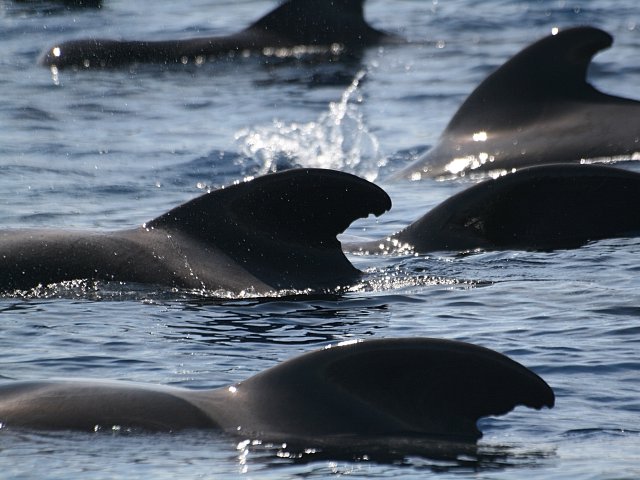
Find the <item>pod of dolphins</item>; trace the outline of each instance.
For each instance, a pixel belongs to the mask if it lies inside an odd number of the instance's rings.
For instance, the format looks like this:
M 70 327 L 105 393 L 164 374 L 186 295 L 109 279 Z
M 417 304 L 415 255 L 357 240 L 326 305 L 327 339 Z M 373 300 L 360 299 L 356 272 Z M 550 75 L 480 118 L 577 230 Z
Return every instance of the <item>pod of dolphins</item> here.
M 510 249 L 543 250 L 575 248 L 599 239 L 634 236 L 640 234 L 640 174 L 606 165 L 583 164 L 584 160 L 633 156 L 640 151 L 640 102 L 601 93 L 586 81 L 587 68 L 594 54 L 612 44 L 610 34 L 587 26 L 564 30 L 531 44 L 491 74 L 473 91 L 452 118 L 436 145 L 395 177 L 415 180 L 462 175 L 472 171 L 501 170 L 506 174 L 479 183 L 446 200 L 396 234 L 376 241 L 342 244 L 335 238 L 356 219 L 390 210 L 391 199 L 380 187 L 350 174 L 322 169 L 297 169 L 271 174 L 202 195 L 136 228 L 107 232 L 20 229 L 0 231 L 0 289 L 7 292 L 78 279 L 126 282 L 239 293 L 251 291 L 258 295 L 281 290 L 331 290 L 354 283 L 361 274 L 346 258 L 344 251 L 377 254 Z M 114 426 L 151 431 L 209 428 L 258 439 L 323 441 L 340 437 L 414 435 L 449 441 L 474 442 L 482 436 L 475 423 L 483 416 L 505 414 L 520 404 L 537 409 L 554 406 L 554 391 L 532 371 L 495 351 L 462 342 L 425 338 L 399 338 L 336 345 L 293 358 L 237 384 L 213 390 L 195 390 L 120 382 L 73 380 L 6 383 L 0 386 L 0 426 L 10 428 L 97 430 Z M 337 45 L 348 51 L 383 42 L 402 42 L 398 37 L 373 29 L 363 17 L 363 0 L 288 0 L 245 29 L 229 36 L 153 42 L 97 39 L 73 40 L 52 46 L 40 60 L 47 67 L 110 68 L 137 63 L 183 63 L 209 60 L 246 51 L 259 54 L 268 48 L 321 47 L 330 50 Z

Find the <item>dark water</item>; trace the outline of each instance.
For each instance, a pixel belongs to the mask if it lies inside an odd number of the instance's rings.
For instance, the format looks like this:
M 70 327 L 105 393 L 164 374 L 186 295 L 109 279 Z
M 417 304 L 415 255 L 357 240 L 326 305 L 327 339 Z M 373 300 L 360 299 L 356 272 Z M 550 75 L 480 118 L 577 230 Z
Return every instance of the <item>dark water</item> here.
M 640 474 L 640 292 L 638 239 L 615 239 L 556 253 L 505 252 L 409 257 L 351 257 L 368 275 L 340 297 L 252 298 L 217 299 L 150 288 L 126 289 L 119 285 L 78 285 L 0 299 L 0 380 L 64 377 L 111 378 L 195 387 L 214 387 L 237 381 L 300 353 L 342 340 L 407 336 L 432 336 L 470 341 L 503 352 L 542 375 L 557 392 L 556 408 L 539 412 L 520 408 L 506 416 L 480 421 L 485 435 L 475 452 L 448 460 L 415 455 L 354 461 L 336 453 L 309 453 L 297 459 L 283 446 L 256 445 L 215 433 L 201 432 L 161 435 L 0 432 L 0 478 L 112 478 L 116 477 L 249 478 L 310 478 L 336 475 L 383 478 L 638 478 Z M 334 168 L 357 173 L 384 185 L 394 200 L 394 210 L 380 218 L 359 221 L 346 235 L 373 238 L 396 230 L 472 181 L 391 183 L 384 178 L 434 142 L 459 104 L 482 78 L 519 49 L 557 27 L 591 23 L 615 35 L 615 47 L 597 57 L 589 77 L 602 91 L 640 98 L 640 8 L 635 1 L 421 1 L 367 2 L 367 15 L 373 24 L 410 38 L 410 45 L 369 49 L 361 58 L 342 63 L 256 58 L 177 68 L 143 67 L 120 71 L 51 72 L 35 64 L 40 52 L 57 40 L 89 35 L 148 39 L 227 33 L 240 28 L 275 4 L 266 1 L 104 2 L 103 10 L 65 10 L 43 2 L 20 3 L 0 1 L 0 91 L 0 224 L 4 227 L 40 226 L 106 229 L 134 227 L 207 190 L 245 177 L 296 164 Z

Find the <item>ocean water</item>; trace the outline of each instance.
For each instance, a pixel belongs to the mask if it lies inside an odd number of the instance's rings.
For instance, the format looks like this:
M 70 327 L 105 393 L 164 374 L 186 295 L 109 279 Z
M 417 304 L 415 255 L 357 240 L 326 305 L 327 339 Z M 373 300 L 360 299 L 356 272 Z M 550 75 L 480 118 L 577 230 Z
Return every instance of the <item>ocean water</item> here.
M 281 445 L 265 445 L 213 432 L 161 434 L 34 432 L 0 429 L 0 478 L 324 478 L 347 475 L 353 478 L 633 479 L 640 477 L 640 238 L 599 241 L 576 250 L 541 253 L 513 251 L 466 254 L 433 254 L 414 257 L 349 257 L 367 275 L 343 295 L 284 298 L 219 298 L 147 287 L 78 284 L 0 297 L 0 381 L 69 377 L 107 378 L 204 388 L 236 382 L 300 353 L 348 339 L 426 336 L 468 341 L 498 350 L 536 371 L 555 389 L 556 408 L 537 411 L 519 408 L 505 416 L 480 421 L 484 435 L 475 453 L 447 459 L 418 455 L 355 458 L 328 451 L 297 455 Z M 0 0 L 0 224 L 3 228 L 36 227 L 115 229 L 134 227 L 203 192 L 251 176 L 297 165 L 334 168 L 359 174 L 384 186 L 395 202 L 391 213 L 355 222 L 344 237 L 374 238 L 393 232 L 478 179 L 390 183 L 388 176 L 433 144 L 463 99 L 486 75 L 526 45 L 560 27 L 593 24 L 615 35 L 614 47 L 596 56 L 588 77 L 601 91 L 640 99 L 640 8 L 635 0 L 518 1 L 424 0 L 367 1 L 365 14 L 372 24 L 410 39 L 407 45 L 368 48 L 359 59 L 329 63 L 315 59 L 251 58 L 175 67 L 145 66 L 113 71 L 64 71 L 56 74 L 36 64 L 41 51 L 59 40 L 89 36 L 155 39 L 231 33 L 275 6 L 267 0 L 105 1 L 102 9 L 66 9 L 44 1 L 20 2 Z M 640 171 L 632 161 L 621 166 Z

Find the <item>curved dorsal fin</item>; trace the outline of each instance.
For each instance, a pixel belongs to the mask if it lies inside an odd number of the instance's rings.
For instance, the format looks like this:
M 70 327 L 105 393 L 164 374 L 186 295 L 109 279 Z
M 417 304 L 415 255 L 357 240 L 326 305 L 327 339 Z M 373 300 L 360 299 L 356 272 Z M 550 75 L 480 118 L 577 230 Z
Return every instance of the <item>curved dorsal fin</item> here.
M 404 338 L 375 340 L 329 348 L 295 358 L 263 372 L 241 383 L 240 389 L 259 392 L 263 395 L 255 400 L 254 410 L 269 418 L 270 407 L 286 405 L 293 415 L 306 416 L 310 425 L 319 411 L 331 412 L 331 420 L 323 419 L 318 428 L 325 428 L 327 433 L 345 433 L 338 431 L 343 427 L 353 434 L 418 434 L 476 441 L 481 435 L 475 423 L 483 416 L 505 414 L 520 404 L 539 409 L 543 406 L 554 406 L 554 394 L 551 388 L 537 375 L 522 365 L 495 351 L 463 342 L 428 338 Z
M 369 25 L 364 18 L 363 7 L 364 0 L 287 0 L 248 27 L 247 30 L 266 32 L 288 39 L 292 43 L 298 45 L 329 45 L 335 43 L 340 43 L 350 46 L 364 45 L 384 37 L 384 33 L 376 30 Z
M 145 228 L 162 228 L 179 232 L 220 249 L 251 272 L 271 285 L 280 288 L 296 288 L 301 285 L 329 283 L 358 273 L 344 255 L 336 235 L 344 231 L 354 220 L 372 214 L 379 215 L 390 209 L 392 201 L 382 189 L 365 180 L 343 172 L 320 169 L 294 169 L 257 178 L 208 193 L 177 207 L 146 224 Z
M 521 405 L 539 409 L 543 406 L 553 407 L 554 397 L 552 389 L 537 375 L 522 365 L 495 351 L 463 342 L 437 339 L 406 339 L 398 341 L 384 341 L 338 361 L 329 370 L 329 374 L 336 383 L 358 397 L 378 408 L 389 411 L 417 429 L 433 429 L 432 433 L 447 436 L 480 438 L 481 433 L 475 424 L 480 418 L 491 415 L 502 415 Z
M 613 39 L 608 33 L 593 27 L 575 27 L 544 38 L 527 47 L 505 63 L 483 81 L 469 96 L 456 113 L 447 127 L 446 131 L 462 131 L 479 129 L 498 129 L 502 126 L 526 123 L 527 119 L 536 119 L 538 112 L 543 111 L 548 103 L 563 100 L 578 99 L 595 101 L 602 99 L 621 101 L 630 101 L 606 95 L 598 91 L 586 81 L 587 68 L 593 56 L 599 51 L 611 46 Z
M 391 208 L 391 200 L 383 190 L 370 182 L 350 174 L 337 171 L 321 169 L 294 169 L 267 175 L 210 192 L 177 207 L 146 224 L 148 228 L 168 227 L 186 231 L 208 241 L 220 233 L 228 234 L 235 231 L 241 239 L 243 233 L 256 232 L 274 239 L 278 237 L 294 242 L 299 242 L 318 247 L 335 245 L 337 241 L 335 237 L 342 232 L 355 220 L 371 214 L 380 215 Z

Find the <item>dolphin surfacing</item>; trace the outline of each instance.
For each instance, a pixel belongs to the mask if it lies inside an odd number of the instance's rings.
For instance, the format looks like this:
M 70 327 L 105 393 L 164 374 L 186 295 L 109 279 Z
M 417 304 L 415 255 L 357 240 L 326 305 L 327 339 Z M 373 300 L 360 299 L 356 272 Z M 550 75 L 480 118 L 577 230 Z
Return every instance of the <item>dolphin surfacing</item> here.
M 608 95 L 597 90 L 586 81 L 587 70 L 593 56 L 598 52 L 611 46 L 613 39 L 607 32 L 591 27 L 575 27 L 546 37 L 532 44 L 510 59 L 482 82 L 468 97 L 450 121 L 435 146 L 409 166 L 397 173 L 396 177 L 414 179 L 455 176 L 470 171 L 508 170 L 532 165 L 574 162 L 586 159 L 629 157 L 640 151 L 640 101 Z
M 39 62 L 46 66 L 60 68 L 70 67 L 85 68 L 111 68 L 138 63 L 153 63 L 160 64 L 201 63 L 211 59 L 248 52 L 263 53 L 264 49 L 292 49 L 296 47 L 314 47 L 328 54 L 337 49 L 356 50 L 381 42 L 399 43 L 400 38 L 375 29 L 366 22 L 363 11 L 364 0 L 288 0 L 243 30 L 227 36 L 207 37 L 179 40 L 151 41 L 124 41 L 104 39 L 81 39 L 67 41 L 56 45 L 45 52 Z
M 483 435 L 475 425 L 479 418 L 490 415 L 503 415 L 520 404 L 537 409 L 554 406 L 554 393 L 545 381 L 522 365 L 495 351 L 463 342 L 425 338 L 373 340 L 327 347 L 284 362 L 235 385 L 212 390 L 197 390 L 120 382 L 80 380 L 7 383 L 0 387 L 0 423 L 7 428 L 70 429 L 90 431 L 118 427 L 158 431 L 171 431 L 189 428 L 219 429 L 248 437 L 273 440 L 311 439 L 346 436 L 418 435 L 458 441 L 474 442 Z
M 336 236 L 347 228 L 352 221 L 372 213 L 379 215 L 391 207 L 390 199 L 383 190 L 369 182 L 349 174 L 324 169 L 296 169 L 261 177 L 208 193 L 179 206 L 139 228 L 112 232 L 90 232 L 67 230 L 0 230 L 0 291 L 26 290 L 37 286 L 79 279 L 129 282 L 237 293 L 247 290 L 262 293 L 286 289 L 294 290 L 336 288 L 359 277 L 360 273 L 345 257 Z
M 589 242 L 609 238 L 640 236 L 640 173 L 602 165 L 559 164 L 528 167 L 495 179 L 486 180 L 450 197 L 404 229 L 388 238 L 362 244 L 346 244 L 344 250 L 377 253 L 409 251 L 419 253 L 438 251 L 500 250 L 513 249 L 546 251 L 550 250 L 576 248 Z

